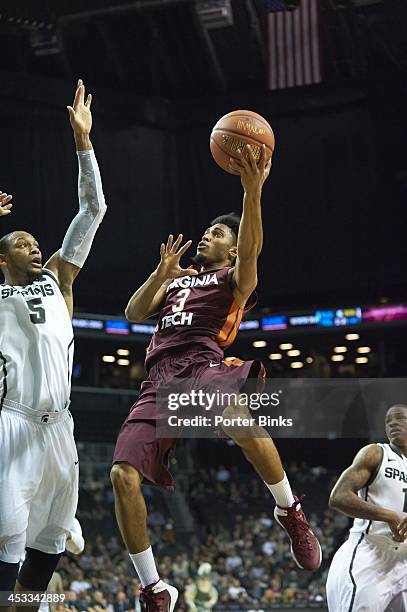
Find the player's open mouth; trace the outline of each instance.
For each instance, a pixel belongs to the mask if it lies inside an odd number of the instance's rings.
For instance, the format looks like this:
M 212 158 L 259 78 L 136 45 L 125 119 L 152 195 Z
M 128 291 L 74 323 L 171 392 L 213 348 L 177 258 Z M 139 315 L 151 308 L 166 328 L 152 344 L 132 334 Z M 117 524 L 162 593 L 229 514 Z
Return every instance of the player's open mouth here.
M 41 259 L 39 258 L 34 258 L 31 263 L 33 263 L 31 264 L 37 267 L 41 267 L 42 265 Z
M 204 248 L 206 248 L 208 245 L 204 243 L 199 243 L 197 249 L 198 250 Z

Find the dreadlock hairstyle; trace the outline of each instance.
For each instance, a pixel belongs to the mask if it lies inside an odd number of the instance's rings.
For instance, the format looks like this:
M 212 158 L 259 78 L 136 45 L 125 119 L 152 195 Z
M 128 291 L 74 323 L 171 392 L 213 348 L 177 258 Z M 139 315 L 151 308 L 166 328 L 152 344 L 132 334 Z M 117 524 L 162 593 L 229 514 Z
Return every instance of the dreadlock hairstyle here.
M 223 224 L 229 227 L 233 234 L 237 243 L 237 238 L 241 219 L 239 215 L 235 212 L 230 213 L 224 214 L 217 217 L 211 221 L 211 225 L 219 224 Z

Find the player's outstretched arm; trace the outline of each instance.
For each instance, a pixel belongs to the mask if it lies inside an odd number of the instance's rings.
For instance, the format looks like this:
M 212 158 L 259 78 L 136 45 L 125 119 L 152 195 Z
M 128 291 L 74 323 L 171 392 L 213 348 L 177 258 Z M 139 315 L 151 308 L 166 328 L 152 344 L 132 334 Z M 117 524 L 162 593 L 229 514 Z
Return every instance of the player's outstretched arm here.
M 239 172 L 244 190 L 243 209 L 237 241 L 237 256 L 232 278 L 235 298 L 242 308 L 257 285 L 257 260 L 263 244 L 263 231 L 261 213 L 261 195 L 263 185 L 269 174 L 271 166 L 271 159 L 266 164 L 265 157 L 265 146 L 262 147 L 260 160 L 258 165 L 248 144 L 248 160 L 239 152 L 240 159 L 239 163 L 231 159 L 230 164 L 235 171 Z
M 11 203 L 12 197 L 12 195 L 9 195 L 0 191 L 0 217 L 5 216 L 6 216 L 11 213 L 11 211 L 13 204 Z
M 404 537 L 400 536 L 398 528 L 403 518 L 402 513 L 398 514 L 388 509 L 376 505 L 362 499 L 357 493 L 371 482 L 374 478 L 380 466 L 383 455 L 383 449 L 376 444 L 369 444 L 358 452 L 351 466 L 343 472 L 332 491 L 329 500 L 329 506 L 350 517 L 371 520 L 380 521 L 388 523 L 393 534 L 393 538 L 398 541 L 403 541 Z
M 166 245 L 163 242 L 160 247 L 160 261 L 156 269 L 145 282 L 133 295 L 130 299 L 125 311 L 125 315 L 128 320 L 134 322 L 140 322 L 158 313 L 161 309 L 165 300 L 165 296 L 166 290 L 173 278 L 186 275 L 195 275 L 198 273 L 192 268 L 184 269 L 180 267 L 180 259 L 193 242 L 190 240 L 180 247 L 184 235 L 180 234 L 174 243 L 173 240 L 173 235 L 169 235 Z
M 92 96 L 88 95 L 85 102 L 85 89 L 82 80 L 78 80 L 73 106 L 68 106 L 69 116 L 75 139 L 79 168 L 78 187 L 79 211 L 71 223 L 65 236 L 61 249 L 51 257 L 44 266 L 54 272 L 57 277 L 71 316 L 73 311 L 72 283 L 83 266 L 90 251 L 94 237 L 106 211 L 106 207 L 99 169 L 90 139 L 92 120 L 91 108 Z

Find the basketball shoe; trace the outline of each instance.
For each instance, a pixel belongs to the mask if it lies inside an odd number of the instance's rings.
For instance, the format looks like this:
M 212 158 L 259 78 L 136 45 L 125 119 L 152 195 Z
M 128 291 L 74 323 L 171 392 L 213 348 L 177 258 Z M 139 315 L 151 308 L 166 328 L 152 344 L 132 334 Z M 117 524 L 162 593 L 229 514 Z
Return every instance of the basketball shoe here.
M 286 508 L 278 506 L 281 510 L 285 510 L 288 514 L 284 515 L 277 513 L 277 505 L 274 511 L 275 520 L 285 529 L 288 534 L 291 541 L 291 552 L 294 560 L 299 568 L 311 571 L 315 571 L 320 567 L 322 558 L 322 553 L 320 545 L 317 538 L 310 528 L 307 520 L 300 503 L 304 497 L 304 495 L 299 498 L 294 496 L 295 501 L 292 506 Z
M 161 580 L 145 587 L 140 587 L 140 598 L 141 608 L 143 612 L 173 612 L 178 596 L 178 590 L 174 587 Z

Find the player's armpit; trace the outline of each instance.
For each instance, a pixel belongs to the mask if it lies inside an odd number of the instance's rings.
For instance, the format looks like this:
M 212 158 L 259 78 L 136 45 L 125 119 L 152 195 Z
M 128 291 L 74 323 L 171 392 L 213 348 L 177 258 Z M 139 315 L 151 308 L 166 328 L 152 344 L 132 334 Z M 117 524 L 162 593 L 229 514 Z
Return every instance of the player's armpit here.
M 357 495 L 358 491 L 370 484 L 374 479 L 379 469 L 383 456 L 383 450 L 378 444 L 370 444 L 360 450 L 357 454 L 351 466 L 343 472 L 331 493 L 329 501 L 329 506 L 351 517 L 358 518 L 387 521 L 387 517 L 386 510 L 363 500 Z
M 230 279 L 234 297 L 239 306 L 243 308 L 250 296 L 256 288 L 258 280 L 257 275 L 257 256 L 250 260 L 242 260 L 237 256 L 236 264 L 233 270 L 232 270 Z
M 60 254 L 60 250 L 52 255 L 46 263 L 44 267 L 50 270 L 54 273 L 58 280 L 60 286 L 72 285 L 76 277 L 80 273 L 81 268 L 71 263 L 66 261 L 62 258 Z

